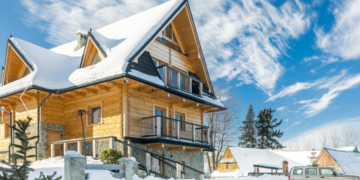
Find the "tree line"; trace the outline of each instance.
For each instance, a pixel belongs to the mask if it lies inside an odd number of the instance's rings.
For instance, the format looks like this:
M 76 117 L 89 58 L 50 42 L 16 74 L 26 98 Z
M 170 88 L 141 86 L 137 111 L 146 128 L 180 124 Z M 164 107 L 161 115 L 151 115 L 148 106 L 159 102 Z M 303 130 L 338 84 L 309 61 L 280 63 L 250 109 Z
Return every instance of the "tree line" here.
M 246 148 L 257 148 L 264 149 L 268 148 L 273 149 L 279 149 L 286 148 L 277 140 L 282 137 L 283 133 L 278 127 L 282 124 L 282 120 L 277 120 L 279 119 L 272 117 L 276 110 L 270 108 L 266 108 L 260 111 L 256 120 L 255 115 L 252 105 L 250 105 L 245 119 L 239 129 L 241 133 L 239 140 L 238 146 Z

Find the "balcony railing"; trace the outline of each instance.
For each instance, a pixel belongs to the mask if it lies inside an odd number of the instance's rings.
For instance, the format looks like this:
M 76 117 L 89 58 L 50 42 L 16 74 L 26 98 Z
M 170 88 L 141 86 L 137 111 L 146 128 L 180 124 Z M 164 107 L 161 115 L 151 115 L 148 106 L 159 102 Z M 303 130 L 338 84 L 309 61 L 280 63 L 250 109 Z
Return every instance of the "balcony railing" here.
M 159 66 L 158 69 L 160 75 L 165 84 L 166 84 L 171 87 L 184 91 L 188 92 L 195 95 L 202 96 L 203 87 L 203 83 L 201 81 L 186 74 L 170 67 L 166 66 Z
M 171 139 L 188 141 L 201 143 L 206 144 L 211 144 L 211 139 L 210 132 L 208 127 L 196 124 L 178 120 L 160 116 L 155 116 L 151 117 L 147 117 L 143 118 L 143 137 L 154 137 Z

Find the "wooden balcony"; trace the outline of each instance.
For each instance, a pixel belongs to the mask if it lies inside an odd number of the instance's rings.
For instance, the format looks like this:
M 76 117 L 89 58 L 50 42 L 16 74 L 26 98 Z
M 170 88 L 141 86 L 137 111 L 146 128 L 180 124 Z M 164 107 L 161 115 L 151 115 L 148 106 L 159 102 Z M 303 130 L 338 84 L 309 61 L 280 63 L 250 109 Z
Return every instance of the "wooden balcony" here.
M 208 127 L 197 124 L 192 123 L 169 118 L 161 116 L 154 116 L 150 117 L 146 117 L 142 119 L 143 123 L 143 138 L 150 138 L 167 139 L 174 140 L 179 142 L 194 143 L 206 145 L 212 147 L 212 143 L 211 139 L 210 131 Z
M 170 87 L 184 91 L 189 93 L 195 95 L 202 97 L 203 87 L 203 83 L 199 80 L 182 72 L 179 71 L 168 66 L 159 66 L 158 69 L 160 75 L 165 84 L 169 86 Z

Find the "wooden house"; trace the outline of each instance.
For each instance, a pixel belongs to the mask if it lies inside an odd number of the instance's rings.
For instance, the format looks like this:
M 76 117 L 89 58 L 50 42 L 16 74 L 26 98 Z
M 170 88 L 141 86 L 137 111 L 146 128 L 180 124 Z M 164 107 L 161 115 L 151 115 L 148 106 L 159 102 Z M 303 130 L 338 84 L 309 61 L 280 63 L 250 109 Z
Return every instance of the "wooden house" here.
M 356 147 L 346 147 L 348 148 L 333 149 L 327 148 L 323 148 L 323 149 L 317 158 L 314 163 L 318 166 L 325 167 L 333 167 L 345 174 L 354 175 L 360 175 L 360 154 L 357 149 Z
M 215 95 L 199 41 L 189 5 L 186 0 L 172 0 L 161 5 L 121 20 L 97 30 L 79 30 L 75 41 L 50 49 L 43 48 L 15 37 L 9 37 L 7 44 L 5 65 L 2 69 L 2 84 L 0 88 L 0 101 L 2 116 L 0 124 L 0 151 L 2 160 L 8 159 L 8 155 L 14 151 L 9 145 L 14 139 L 13 134 L 8 127 L 18 120 L 31 116 L 33 120 L 29 132 L 30 136 L 40 135 L 34 143 L 36 159 L 43 159 L 52 156 L 62 156 L 66 150 L 76 150 L 87 155 L 97 156 L 102 149 L 116 148 L 126 153 L 134 152 L 119 142 L 125 142 L 188 166 L 203 171 L 203 151 L 213 151 L 211 133 L 204 123 L 204 113 L 225 110 L 224 106 Z M 82 143 L 83 134 L 82 125 L 87 143 Z M 87 113 L 78 116 L 79 109 Z M 81 152 L 84 145 L 86 152 Z M 194 177 L 188 172 L 187 177 Z

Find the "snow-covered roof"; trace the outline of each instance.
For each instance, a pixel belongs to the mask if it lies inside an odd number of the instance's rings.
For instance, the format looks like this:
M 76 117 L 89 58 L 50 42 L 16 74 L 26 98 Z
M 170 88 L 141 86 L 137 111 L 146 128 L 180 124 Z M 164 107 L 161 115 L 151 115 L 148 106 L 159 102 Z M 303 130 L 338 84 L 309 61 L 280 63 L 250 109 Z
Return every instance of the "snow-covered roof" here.
M 345 174 L 356 175 L 360 175 L 360 154 L 359 152 L 347 151 L 338 150 L 325 148 L 324 149 L 333 159 L 343 171 Z
M 358 151 L 356 146 L 348 146 L 350 147 L 346 147 L 336 148 L 336 150 L 347 151 L 357 152 Z
M 220 160 L 219 163 L 234 163 L 237 161 L 233 158 L 224 158 Z
M 39 88 L 43 90 L 58 92 L 64 92 L 73 89 L 118 78 L 123 77 L 135 77 L 151 85 L 162 87 L 167 87 L 158 75 L 151 75 L 138 70 L 129 65 L 143 55 L 146 48 L 171 21 L 180 11 L 185 5 L 187 1 L 181 0 L 171 0 L 163 4 L 121 20 L 94 31 L 88 33 L 96 42 L 99 47 L 105 54 L 106 58 L 97 64 L 83 68 L 79 68 L 85 47 L 77 49 L 77 40 L 51 49 L 46 49 L 20 39 L 13 37 L 9 39 L 25 59 L 35 69 L 29 75 L 0 87 L 0 97 L 4 97 L 21 91 L 27 88 Z M 205 95 L 201 98 L 188 93 L 186 96 L 222 108 L 224 107 L 220 100 Z M 186 94 L 184 92 L 173 90 L 180 94 Z M 79 32 L 84 33 L 81 29 Z
M 247 176 L 249 172 L 254 172 L 254 165 L 261 165 L 274 167 L 278 168 L 282 168 L 282 162 L 287 160 L 289 169 L 295 166 L 303 166 L 309 164 L 309 157 L 312 151 L 295 151 L 277 150 L 263 149 L 247 148 L 233 147 L 229 147 L 230 150 L 241 170 L 244 175 Z M 261 172 L 268 172 L 271 170 L 262 169 Z M 317 155 L 319 152 L 317 150 Z
M 282 166 L 275 164 L 254 164 L 253 167 L 258 167 L 268 169 L 272 169 L 281 170 L 282 168 Z

